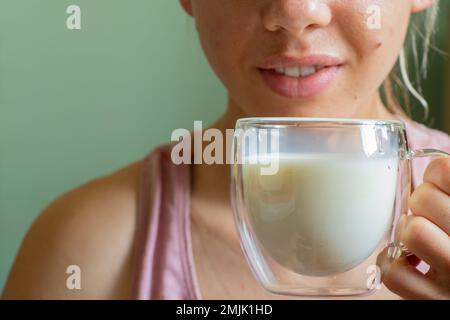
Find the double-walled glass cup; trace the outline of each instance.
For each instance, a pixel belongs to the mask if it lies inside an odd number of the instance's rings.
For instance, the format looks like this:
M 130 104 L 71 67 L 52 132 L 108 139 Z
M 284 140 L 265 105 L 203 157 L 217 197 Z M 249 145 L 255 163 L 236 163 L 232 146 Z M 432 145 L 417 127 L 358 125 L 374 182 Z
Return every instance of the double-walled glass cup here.
M 349 296 L 369 294 L 379 288 L 383 274 L 377 264 L 377 256 L 385 249 L 391 260 L 405 253 L 407 249 L 399 241 L 400 230 L 395 227 L 400 217 L 408 214 L 408 201 L 411 191 L 411 177 L 410 160 L 415 157 L 428 156 L 447 156 L 444 152 L 432 149 L 409 150 L 404 122 L 391 120 L 307 118 L 245 118 L 237 121 L 233 139 L 231 177 L 231 197 L 235 221 L 242 248 L 255 277 L 266 290 L 277 294 L 308 296 Z

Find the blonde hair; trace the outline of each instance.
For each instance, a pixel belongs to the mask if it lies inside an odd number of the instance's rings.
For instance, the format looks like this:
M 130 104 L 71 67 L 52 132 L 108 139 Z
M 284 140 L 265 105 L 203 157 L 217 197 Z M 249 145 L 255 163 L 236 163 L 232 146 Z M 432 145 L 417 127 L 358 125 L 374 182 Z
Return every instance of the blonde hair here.
M 432 6 L 422 14 L 414 15 L 411 20 L 405 45 L 400 53 L 397 65 L 391 72 L 383 84 L 382 89 L 382 93 L 389 111 L 411 118 L 412 118 L 410 97 L 415 98 L 424 110 L 423 122 L 429 120 L 429 106 L 422 93 L 421 82 L 427 78 L 430 49 L 440 50 L 432 46 L 432 40 L 435 30 L 439 7 L 439 0 L 437 0 Z M 409 75 L 409 70 L 408 57 L 412 57 L 413 68 L 416 78 L 412 81 Z M 420 52 L 417 42 L 418 37 L 422 40 L 423 44 Z M 406 111 L 400 106 L 404 104 Z

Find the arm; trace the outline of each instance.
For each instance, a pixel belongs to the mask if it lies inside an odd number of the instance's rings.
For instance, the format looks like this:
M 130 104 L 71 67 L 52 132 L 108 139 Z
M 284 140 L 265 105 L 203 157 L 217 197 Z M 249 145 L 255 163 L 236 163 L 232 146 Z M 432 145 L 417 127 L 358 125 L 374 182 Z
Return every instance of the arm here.
M 136 207 L 137 176 L 139 165 L 134 165 L 117 173 L 91 181 L 74 190 L 63 195 L 50 204 L 33 224 L 23 241 L 7 281 L 3 295 L 3 299 L 128 299 L 130 295 L 133 239 Z M 65 273 L 70 265 L 79 265 L 81 273 L 81 290 L 69 290 L 66 285 L 67 279 L 72 275 Z

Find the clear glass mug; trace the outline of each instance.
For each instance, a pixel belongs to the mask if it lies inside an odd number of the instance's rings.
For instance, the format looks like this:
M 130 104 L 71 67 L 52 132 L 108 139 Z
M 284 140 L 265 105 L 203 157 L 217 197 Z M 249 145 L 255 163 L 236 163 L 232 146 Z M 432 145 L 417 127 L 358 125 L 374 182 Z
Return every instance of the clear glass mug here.
M 245 118 L 237 120 L 232 147 L 231 186 L 231 198 L 235 222 L 242 248 L 252 272 L 262 286 L 272 293 L 303 296 L 352 296 L 369 294 L 379 288 L 383 274 L 377 264 L 377 255 L 387 248 L 389 258 L 393 259 L 408 251 L 399 240 L 400 230 L 395 230 L 400 216 L 408 214 L 408 201 L 411 191 L 411 177 L 410 160 L 416 157 L 429 156 L 448 156 L 445 152 L 432 149 L 409 150 L 404 122 L 392 120 L 305 118 Z

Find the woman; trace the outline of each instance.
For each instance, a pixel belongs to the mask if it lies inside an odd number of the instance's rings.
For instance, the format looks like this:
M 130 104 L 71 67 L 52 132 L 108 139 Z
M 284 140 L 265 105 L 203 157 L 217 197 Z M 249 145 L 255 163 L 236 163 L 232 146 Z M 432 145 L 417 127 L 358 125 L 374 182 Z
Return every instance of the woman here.
M 165 144 L 154 150 L 145 158 L 106 176 L 97 178 L 61 196 L 49 205 L 35 222 L 23 242 L 6 285 L 4 298 L 191 299 L 203 298 L 220 299 L 249 299 L 286 298 L 265 292 L 253 277 L 241 251 L 233 222 L 229 198 L 229 167 L 225 165 L 207 165 L 175 166 L 170 159 L 171 144 Z M 395 105 L 390 94 L 389 75 L 401 52 L 412 13 L 433 9 L 433 0 L 375 1 L 261 0 L 180 0 L 184 10 L 194 18 L 203 49 L 213 69 L 228 91 L 228 105 L 225 113 L 211 126 L 225 133 L 226 128 L 233 128 L 237 118 L 256 116 L 339 117 L 347 118 L 404 119 L 411 147 L 435 147 L 450 152 L 450 138 L 446 135 L 409 120 Z M 410 208 L 414 215 L 409 217 L 401 240 L 415 255 L 413 259 L 401 258 L 386 267 L 385 286 L 368 298 L 419 298 L 446 299 L 450 297 L 450 159 L 442 157 L 434 160 L 418 160 L 413 169 L 415 190 L 410 201 Z M 66 269 L 72 265 L 78 266 L 81 273 L 80 290 L 68 290 Z M 430 271 L 424 275 L 415 268 L 420 259 L 430 265 Z M 384 82 L 388 102 L 384 106 L 378 90 Z M 416 97 L 421 98 L 405 77 L 406 85 Z

